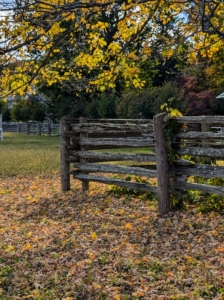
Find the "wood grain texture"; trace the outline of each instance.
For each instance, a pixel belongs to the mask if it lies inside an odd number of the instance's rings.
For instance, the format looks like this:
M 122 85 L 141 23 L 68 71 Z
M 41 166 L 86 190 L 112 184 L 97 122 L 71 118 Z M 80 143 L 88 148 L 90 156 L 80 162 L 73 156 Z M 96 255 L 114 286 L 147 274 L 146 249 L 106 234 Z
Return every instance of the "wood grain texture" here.
M 96 164 L 86 163 L 84 164 L 79 164 L 75 165 L 76 169 L 77 169 L 82 172 L 91 172 L 102 173 L 100 172 L 107 173 L 126 174 L 140 176 L 152 177 L 153 178 L 157 177 L 157 171 L 155 170 L 151 170 L 139 167 L 132 167 L 124 166 L 109 164 Z
M 217 124 L 223 124 L 224 126 L 224 116 L 216 115 L 214 116 L 190 116 L 174 117 L 177 122 L 180 123 L 200 123 Z
M 70 138 L 65 136 L 64 133 L 65 132 L 70 130 L 70 126 L 69 123 L 66 122 L 66 118 L 61 118 L 60 122 L 61 130 L 61 138 L 60 136 L 61 141 L 60 148 L 60 160 L 61 180 L 61 188 L 63 192 L 66 191 L 70 190 L 70 173 L 69 175 L 70 168 L 70 164 L 68 160 L 69 160 L 70 152 L 68 148 L 70 144 Z
M 82 181 L 82 191 L 87 191 L 89 188 L 89 181 L 83 180 Z M 88 139 L 88 133 L 80 133 L 80 140 L 84 139 L 82 138 Z M 80 162 L 84 167 L 87 162 L 88 164 L 88 159 L 84 158 L 82 158 L 81 157 Z M 81 149 L 81 151 L 87 151 L 88 149 L 88 145 L 84 145 L 80 143 Z M 79 118 L 80 124 L 81 125 L 85 122 L 85 118 L 83 117 L 81 117 Z M 89 174 L 85 172 L 85 171 L 84 169 L 84 174 Z
M 99 146 L 103 147 L 104 145 L 105 147 L 109 146 L 124 147 L 139 148 L 146 147 L 150 147 L 155 146 L 155 144 L 154 139 L 148 138 L 118 138 L 120 137 L 114 138 L 87 138 L 81 137 L 80 140 L 80 145 L 83 146 L 95 146 L 95 147 Z
M 164 119 L 166 115 L 165 112 L 154 117 L 154 121 L 155 143 L 156 141 L 155 148 L 156 157 L 157 171 L 157 191 L 159 203 L 159 211 L 161 214 L 165 214 L 169 212 L 170 210 L 170 200 L 169 189 L 170 187 L 169 172 L 168 155 L 166 147 L 166 139 L 163 127 L 164 125 Z
M 224 167 L 218 166 L 213 166 L 206 164 L 196 164 L 196 165 L 189 167 L 185 166 L 181 166 L 175 167 L 175 171 L 177 176 L 180 175 L 199 176 L 206 178 L 224 178 Z
M 76 156 L 82 158 L 88 159 L 89 161 L 91 160 L 100 161 L 126 161 L 128 160 L 142 162 L 154 162 L 156 161 L 156 157 L 155 154 L 136 154 L 116 153 L 104 153 L 106 152 L 96 153 L 88 151 L 73 151 L 72 154 L 72 156 Z
M 195 147 L 187 147 L 185 148 L 177 149 L 176 152 L 177 154 L 182 155 L 203 156 L 207 156 L 215 158 L 224 158 L 224 149 L 205 148 Z
M 176 134 L 177 139 L 178 138 L 185 139 L 203 139 L 214 140 L 223 139 L 224 137 L 224 132 L 219 133 L 209 132 L 204 132 L 190 131 L 186 133 L 182 133 Z
M 180 181 L 178 181 L 174 183 L 171 183 L 171 186 L 176 189 L 193 190 L 197 190 L 206 193 L 217 194 L 223 196 L 224 194 L 224 188 L 220 186 L 212 186 L 204 184 L 189 183 Z

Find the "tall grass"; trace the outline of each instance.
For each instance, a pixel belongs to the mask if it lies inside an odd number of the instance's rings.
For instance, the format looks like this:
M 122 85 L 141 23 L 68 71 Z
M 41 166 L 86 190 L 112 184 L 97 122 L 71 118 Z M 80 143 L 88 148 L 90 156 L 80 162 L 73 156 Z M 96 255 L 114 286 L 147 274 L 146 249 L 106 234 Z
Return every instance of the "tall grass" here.
M 60 167 L 60 137 L 55 137 L 35 136 L 23 134 L 13 133 L 4 133 L 4 139 L 2 143 L 0 140 L 0 177 L 13 176 L 19 175 L 23 176 L 36 175 L 46 176 L 51 174 L 55 174 L 59 173 Z

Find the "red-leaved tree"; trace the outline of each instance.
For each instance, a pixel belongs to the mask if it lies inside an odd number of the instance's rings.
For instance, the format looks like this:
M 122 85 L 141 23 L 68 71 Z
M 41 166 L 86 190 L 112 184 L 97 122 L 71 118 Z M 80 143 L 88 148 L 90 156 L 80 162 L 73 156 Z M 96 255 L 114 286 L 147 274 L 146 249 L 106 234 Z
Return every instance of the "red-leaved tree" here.
M 179 88 L 183 89 L 184 93 L 184 98 L 187 102 L 187 115 L 197 116 L 198 115 L 214 115 L 215 113 L 215 108 L 217 107 L 218 103 L 218 102 L 213 91 L 208 89 L 204 90 L 203 87 L 199 84 L 199 80 L 200 79 L 195 76 L 178 76 L 176 79 L 177 85 L 178 83 Z

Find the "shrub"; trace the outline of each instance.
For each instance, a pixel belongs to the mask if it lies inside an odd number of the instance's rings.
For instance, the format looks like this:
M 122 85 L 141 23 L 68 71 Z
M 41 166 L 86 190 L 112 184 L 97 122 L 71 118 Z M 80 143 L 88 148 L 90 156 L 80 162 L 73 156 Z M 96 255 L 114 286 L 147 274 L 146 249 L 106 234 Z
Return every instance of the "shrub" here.
M 30 108 L 27 104 L 27 102 L 26 100 L 21 98 L 13 105 L 12 112 L 12 119 L 17 122 L 22 121 L 22 122 L 26 122 L 30 120 L 30 116 L 31 112 Z
M 108 91 L 94 98 L 91 102 L 87 104 L 85 111 L 85 116 L 89 118 L 116 118 L 117 116 L 116 112 L 116 108 L 118 100 L 118 96 L 112 91 Z
M 183 115 L 186 110 L 186 103 L 183 99 L 183 91 L 179 88 L 175 82 L 170 81 L 165 83 L 164 85 L 155 89 L 144 89 L 137 91 L 131 91 L 127 93 L 123 94 L 118 105 L 117 110 L 118 117 L 123 118 L 138 118 L 142 119 L 144 118 L 149 119 L 162 111 L 160 107 L 170 99 L 173 98 L 172 105 L 172 109 L 178 109 Z
M 8 108 L 7 108 L 3 110 L 3 112 L 2 116 L 3 122 L 10 122 L 12 117 L 11 114 L 11 110 Z
M 152 110 L 152 106 L 154 98 L 154 91 L 147 89 L 143 89 L 141 90 L 137 90 L 127 92 L 129 93 L 124 93 L 121 98 L 117 107 L 117 114 L 119 118 L 132 118 L 136 119 L 152 118 L 154 114 Z
M 176 109 L 180 111 L 183 115 L 184 113 L 185 115 L 187 102 L 183 100 L 184 93 L 182 89 L 177 86 L 176 82 L 170 81 L 169 82 L 165 82 L 163 86 L 159 87 L 155 90 L 155 97 L 152 110 L 153 110 L 154 114 L 157 114 L 161 112 L 161 105 L 168 102 L 171 98 L 172 100 L 172 109 Z

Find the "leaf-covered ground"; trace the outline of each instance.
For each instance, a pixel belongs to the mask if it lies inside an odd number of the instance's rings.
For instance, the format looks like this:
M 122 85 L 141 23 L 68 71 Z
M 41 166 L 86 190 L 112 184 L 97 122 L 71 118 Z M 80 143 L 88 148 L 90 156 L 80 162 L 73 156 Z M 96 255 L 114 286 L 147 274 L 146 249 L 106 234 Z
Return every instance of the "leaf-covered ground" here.
M 46 179 L 37 177 L 30 178 L 20 177 L 10 177 L 0 180 L 0 299 L 37 299 L 41 300 L 54 299 L 64 300 L 83 299 L 150 299 L 154 300 L 177 299 L 224 299 L 224 246 L 223 241 L 224 225 L 223 216 L 216 213 L 202 214 L 196 212 L 193 208 L 186 211 L 171 213 L 166 217 L 159 216 L 155 203 L 137 198 L 118 198 L 112 194 L 107 193 L 109 187 L 99 184 L 91 184 L 89 192 L 82 194 L 79 181 L 72 181 L 73 190 L 64 194 L 60 192 L 60 178 L 55 175 Z

